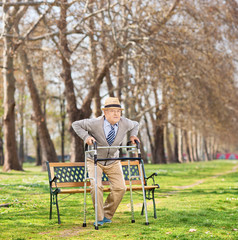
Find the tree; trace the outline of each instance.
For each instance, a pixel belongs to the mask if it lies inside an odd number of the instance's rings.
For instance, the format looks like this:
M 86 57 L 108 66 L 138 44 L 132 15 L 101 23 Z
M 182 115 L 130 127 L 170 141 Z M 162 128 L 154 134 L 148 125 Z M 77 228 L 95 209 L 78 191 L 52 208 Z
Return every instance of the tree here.
M 3 130 L 2 132 L 3 125 L 2 118 L 3 114 L 2 99 L 3 93 L 2 88 L 3 90 L 2 81 L 0 81 L 0 165 L 1 167 L 4 163 L 4 158 L 3 143 Z
M 34 119 L 37 125 L 38 129 L 40 142 L 41 144 L 42 162 L 42 166 L 43 170 L 46 170 L 46 161 L 53 162 L 57 162 L 58 160 L 54 145 L 50 137 L 46 122 L 45 116 L 42 111 L 41 106 L 41 102 L 35 83 L 33 78 L 32 69 L 28 59 L 28 57 L 25 50 L 22 45 L 19 55 L 20 54 L 22 65 L 24 75 L 25 74 L 28 87 L 30 92 L 33 105 L 34 113 Z
M 14 28 L 19 22 L 22 16 L 26 12 L 26 7 L 15 7 L 11 8 L 11 7 L 4 6 L 3 9 L 4 13 L 3 32 L 3 41 L 4 45 L 3 50 L 3 70 L 4 92 L 4 139 L 5 159 L 3 169 L 4 171 L 8 171 L 12 169 L 17 170 L 22 170 L 18 157 L 17 152 L 17 146 L 15 134 L 15 101 L 14 97 L 15 89 L 14 64 L 13 65 L 14 56 L 16 45 L 9 36 L 14 32 Z
M 62 79 L 64 80 L 67 103 L 67 108 L 69 116 L 69 120 L 70 130 L 72 138 L 71 159 L 72 162 L 84 160 L 84 156 L 82 153 L 84 152 L 83 147 L 82 141 L 76 134 L 73 130 L 71 126 L 72 122 L 82 119 L 90 117 L 92 112 L 90 107 L 93 98 L 98 91 L 99 88 L 111 65 L 113 65 L 119 53 L 118 49 L 114 49 L 109 55 L 102 66 L 102 68 L 97 71 L 95 69 L 93 72 L 92 83 L 90 87 L 87 95 L 84 100 L 80 109 L 77 108 L 77 103 L 76 98 L 74 92 L 74 84 L 73 80 L 71 76 L 71 69 L 70 60 L 71 52 L 68 45 L 67 36 L 67 19 L 66 21 L 67 13 L 67 8 L 68 8 L 66 0 L 61 0 L 61 11 L 60 18 L 58 26 L 59 30 L 59 37 L 60 43 L 58 47 L 61 54 L 62 68 L 63 69 L 61 75 Z M 95 51 L 92 47 L 92 61 L 95 61 Z M 94 69 L 97 67 L 95 62 L 91 62 Z M 93 25 L 92 19 L 90 19 L 91 28 Z M 93 41 L 91 36 L 91 46 L 93 46 Z

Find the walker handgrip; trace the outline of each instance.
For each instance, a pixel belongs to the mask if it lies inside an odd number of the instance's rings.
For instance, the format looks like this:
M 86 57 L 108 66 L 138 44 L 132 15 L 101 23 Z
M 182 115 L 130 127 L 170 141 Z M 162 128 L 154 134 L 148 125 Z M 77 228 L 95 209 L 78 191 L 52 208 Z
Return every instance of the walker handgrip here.
M 140 149 L 140 144 L 138 140 L 134 140 L 136 144 L 137 149 Z M 130 141 L 126 143 L 128 144 L 126 145 L 130 146 L 131 143 L 132 145 L 132 141 Z M 127 150 L 129 149 L 128 147 Z
M 94 150 L 97 150 L 97 142 L 92 140 L 92 144 L 94 145 Z M 86 142 L 85 147 L 85 151 L 88 151 L 89 146 Z
M 139 148 L 140 150 L 140 144 L 138 140 L 135 140 L 135 142 L 138 150 Z
M 88 144 L 86 142 L 85 147 L 85 151 L 88 151 Z
M 94 141 L 93 140 L 94 150 L 97 150 L 97 143 L 98 142 Z

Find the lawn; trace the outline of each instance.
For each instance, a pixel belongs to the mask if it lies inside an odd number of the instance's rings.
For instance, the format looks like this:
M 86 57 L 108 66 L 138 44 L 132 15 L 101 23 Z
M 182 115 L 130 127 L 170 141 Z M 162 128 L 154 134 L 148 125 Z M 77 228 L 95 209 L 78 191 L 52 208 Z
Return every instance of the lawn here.
M 185 164 L 155 165 L 145 165 L 147 176 L 156 171 L 158 175 L 155 180 L 161 187 L 156 193 L 157 219 L 153 219 L 153 208 L 151 201 L 147 201 L 148 207 L 149 226 L 145 226 L 145 217 L 140 215 L 142 204 L 142 195 L 133 192 L 136 223 L 131 223 L 130 202 L 129 192 L 127 192 L 115 215 L 111 224 L 105 224 L 96 231 L 93 226 L 94 216 L 90 195 L 87 196 L 87 227 L 82 227 L 83 219 L 83 195 L 78 193 L 60 201 L 61 225 L 57 224 L 57 216 L 55 206 L 53 210 L 53 219 L 49 221 L 49 196 L 48 177 L 46 172 L 41 172 L 41 168 L 30 164 L 24 164 L 24 172 L 13 171 L 8 173 L 3 173 L 0 167 L 0 204 L 10 203 L 9 207 L 0 207 L 0 239 L 14 240 L 33 239 L 233 239 L 238 239 L 238 160 L 215 160 L 208 162 L 201 162 Z

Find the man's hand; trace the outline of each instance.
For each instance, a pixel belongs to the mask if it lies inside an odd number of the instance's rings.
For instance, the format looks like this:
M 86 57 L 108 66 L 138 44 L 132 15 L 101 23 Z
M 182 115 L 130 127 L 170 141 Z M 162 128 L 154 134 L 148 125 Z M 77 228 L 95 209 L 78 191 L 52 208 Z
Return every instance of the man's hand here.
M 131 136 L 130 138 L 130 142 L 131 140 L 132 144 L 135 144 L 135 140 L 137 140 L 140 144 L 140 140 L 135 136 Z
M 89 145 L 93 145 L 93 142 L 97 141 L 92 137 L 91 136 L 87 138 L 85 142 Z

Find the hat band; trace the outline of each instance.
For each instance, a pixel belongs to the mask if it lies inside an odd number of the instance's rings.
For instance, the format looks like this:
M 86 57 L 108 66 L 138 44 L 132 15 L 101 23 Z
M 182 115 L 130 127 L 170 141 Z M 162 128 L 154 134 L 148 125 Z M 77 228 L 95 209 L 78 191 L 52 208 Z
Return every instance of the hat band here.
M 105 108 L 116 107 L 121 108 L 121 105 L 117 104 L 108 104 L 110 105 L 106 105 Z

